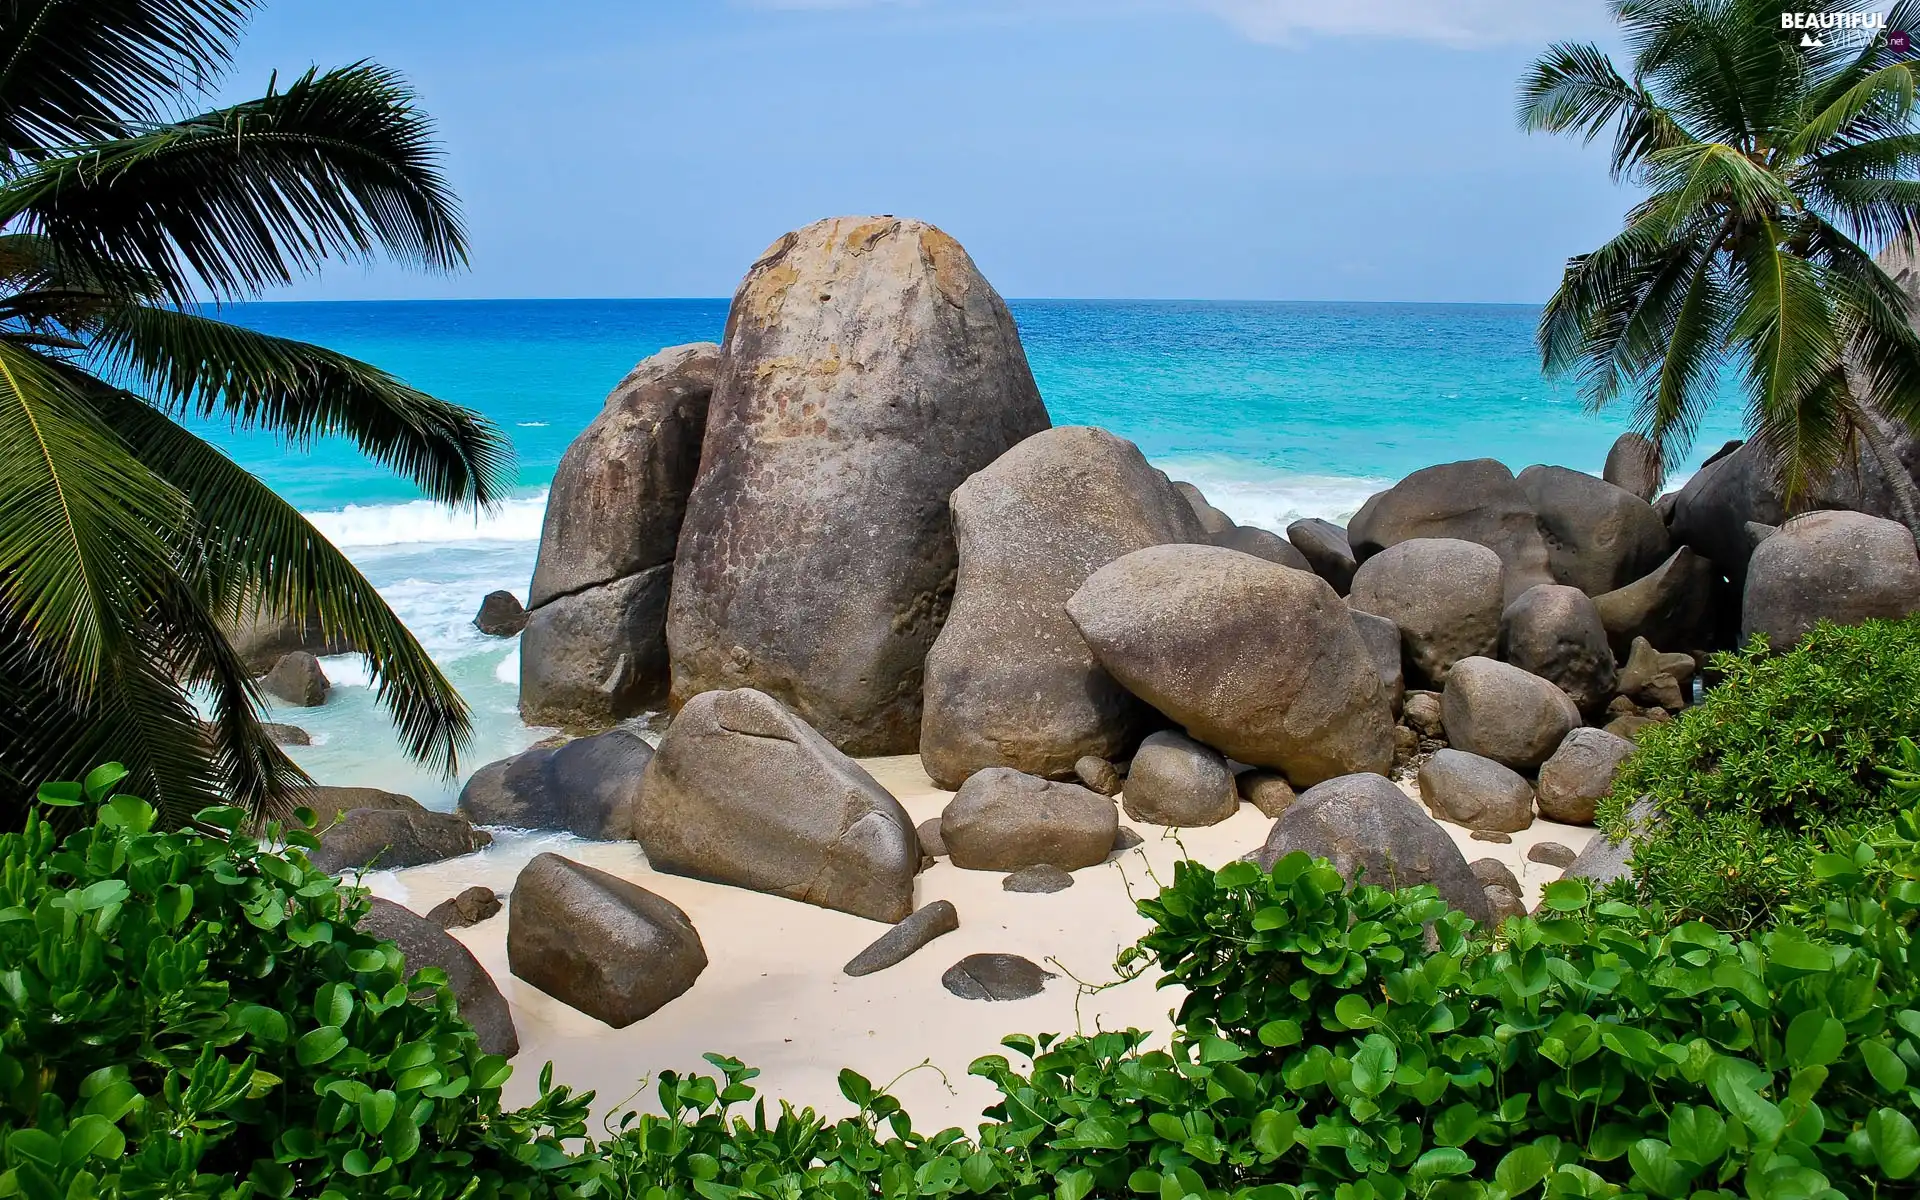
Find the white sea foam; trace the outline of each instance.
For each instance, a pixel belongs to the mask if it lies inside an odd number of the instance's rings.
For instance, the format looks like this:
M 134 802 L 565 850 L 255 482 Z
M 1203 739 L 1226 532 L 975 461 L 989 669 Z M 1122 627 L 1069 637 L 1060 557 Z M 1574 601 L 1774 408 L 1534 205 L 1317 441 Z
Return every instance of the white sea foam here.
M 517 686 L 520 672 L 520 650 L 517 642 L 500 661 L 494 671 L 494 677 L 500 683 Z
M 341 509 L 306 513 L 308 520 L 337 546 L 344 548 L 389 546 L 418 543 L 438 544 L 486 541 L 538 541 L 547 501 L 545 489 L 537 495 L 507 500 L 491 512 L 476 514 L 470 510 L 457 510 L 425 500 L 387 505 L 348 505 Z
M 1344 524 L 1369 496 L 1391 485 L 1391 480 L 1343 476 L 1296 474 L 1265 470 L 1253 465 L 1221 459 L 1181 459 L 1158 463 L 1171 477 L 1191 482 L 1205 494 L 1209 502 L 1240 523 L 1283 533 L 1287 525 L 1300 518 L 1317 517 Z
M 323 657 L 319 661 L 331 687 L 368 687 L 371 683 L 371 673 L 365 657 L 358 653 Z

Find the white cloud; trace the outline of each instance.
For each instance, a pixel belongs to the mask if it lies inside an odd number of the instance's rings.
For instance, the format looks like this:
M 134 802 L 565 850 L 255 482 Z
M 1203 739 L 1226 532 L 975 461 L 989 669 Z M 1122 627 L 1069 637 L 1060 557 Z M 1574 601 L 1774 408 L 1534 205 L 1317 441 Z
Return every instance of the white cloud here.
M 1219 17 L 1253 40 L 1293 45 L 1318 36 L 1390 38 L 1433 42 L 1456 47 L 1473 47 L 1516 42 L 1530 44 L 1553 39 L 1604 34 L 1610 23 L 1602 0 L 1190 0 L 1197 7 Z

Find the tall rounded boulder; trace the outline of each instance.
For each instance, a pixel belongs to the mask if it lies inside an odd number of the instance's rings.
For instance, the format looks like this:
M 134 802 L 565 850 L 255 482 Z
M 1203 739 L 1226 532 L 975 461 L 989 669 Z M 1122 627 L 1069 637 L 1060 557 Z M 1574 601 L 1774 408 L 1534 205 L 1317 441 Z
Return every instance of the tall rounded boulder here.
M 1532 504 L 1509 470 L 1493 458 L 1434 465 L 1414 472 L 1389 489 L 1369 498 L 1348 524 L 1347 533 L 1353 551 L 1362 564 L 1385 549 L 1411 539 L 1455 539 L 1483 545 L 1495 551 L 1506 568 L 1506 599 L 1538 583 L 1552 582 L 1547 547 Z
M 1582 724 L 1579 710 L 1570 697 L 1555 684 L 1514 666 L 1488 658 L 1472 657 L 1456 663 L 1442 695 L 1442 718 L 1448 742 L 1454 748 L 1488 758 L 1519 772 L 1532 772 L 1552 755 L 1568 732 Z
M 1207 540 L 1193 508 L 1131 443 L 1096 427 L 1057 427 L 1031 436 L 959 486 L 951 498 L 960 565 L 950 613 L 926 658 L 920 753 L 928 774 L 944 788 L 956 788 L 976 771 L 999 765 L 1045 777 L 1067 778 L 1080 757 L 1119 758 L 1146 729 L 1151 711 L 1102 668 L 1068 616 L 1066 603 L 1095 571 L 1124 555 L 1153 545 Z
M 827 219 L 781 238 L 753 265 L 733 300 L 723 341 L 723 363 L 710 406 L 701 466 L 680 534 L 667 627 L 675 707 L 703 692 L 749 686 L 776 696 L 849 754 L 911 753 L 919 743 L 923 661 L 948 612 L 958 562 L 947 497 L 968 477 L 1049 423 L 1009 312 L 957 241 L 930 224 L 887 217 Z
M 1532 465 L 1521 472 L 1516 481 L 1534 510 L 1547 545 L 1549 569 L 1555 581 L 1596 596 L 1632 582 L 1658 566 L 1671 550 L 1666 526 L 1649 502 L 1604 480 L 1565 467 Z
M 1399 629 L 1411 683 L 1441 685 L 1458 659 L 1496 653 L 1506 589 L 1506 570 L 1497 553 L 1482 545 L 1453 538 L 1420 538 L 1399 542 L 1368 559 L 1355 573 L 1347 602 L 1352 609 L 1390 619 Z
M 1300 787 L 1352 772 L 1386 772 L 1392 764 L 1393 720 L 1372 653 L 1333 588 L 1315 576 L 1213 546 L 1167 545 L 1136 551 L 1096 571 L 1067 604 L 1068 613 L 1103 667 L 1135 694 L 1186 728 L 1199 740 L 1246 764 L 1276 768 Z
M 531 724 L 602 727 L 664 701 L 668 680 L 665 623 L 676 543 L 700 459 L 708 407 L 719 368 L 719 348 L 708 342 L 665 349 L 638 364 L 609 395 L 602 410 L 563 454 L 551 485 L 530 592 L 520 656 L 522 718 Z
M 1610 449 L 1603 468 L 1602 479 L 1643 500 L 1651 502 L 1658 494 L 1664 478 L 1664 469 L 1658 451 L 1647 437 L 1637 432 L 1621 434 Z
M 891 923 L 904 919 L 913 909 L 913 882 L 921 857 L 913 823 L 896 799 L 860 767 L 774 698 L 751 689 L 705 692 L 690 701 L 669 727 L 646 770 L 632 828 L 654 869 L 751 889 Z
M 1749 562 L 1742 609 L 1742 640 L 1764 634 L 1776 650 L 1788 649 L 1823 619 L 1849 625 L 1874 618 L 1899 618 L 1920 610 L 1920 560 L 1912 533 L 1900 523 L 1855 512 L 1821 511 L 1793 518 L 1759 545 Z
M 1577 587 L 1562 585 L 1536 585 L 1511 603 L 1502 613 L 1501 652 L 1507 662 L 1558 685 L 1587 716 L 1597 716 L 1614 696 L 1618 669 L 1595 601 Z

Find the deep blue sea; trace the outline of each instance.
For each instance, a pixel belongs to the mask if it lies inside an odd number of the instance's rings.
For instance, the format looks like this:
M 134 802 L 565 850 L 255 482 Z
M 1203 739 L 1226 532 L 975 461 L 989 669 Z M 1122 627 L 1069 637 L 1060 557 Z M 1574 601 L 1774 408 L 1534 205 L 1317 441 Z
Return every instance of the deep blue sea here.
M 1494 456 L 1516 470 L 1540 461 L 1598 472 L 1612 439 L 1629 425 L 1628 413 L 1587 414 L 1570 383 L 1542 379 L 1533 340 L 1537 306 L 1206 302 L 1012 302 L 1032 369 L 1055 424 L 1098 424 L 1131 439 L 1172 476 L 1192 480 L 1237 520 L 1280 530 L 1300 515 L 1346 519 L 1368 495 L 1421 465 L 1469 457 Z M 515 709 L 518 649 L 474 632 L 469 619 L 486 591 L 504 587 L 525 597 L 548 483 L 560 455 L 634 363 L 665 346 L 720 337 L 727 309 L 724 299 L 249 304 L 225 309 L 224 317 L 271 333 L 317 342 L 372 362 L 443 398 L 479 409 L 511 436 L 518 456 L 518 498 L 478 520 L 425 505 L 409 486 L 339 442 L 291 455 L 268 436 L 217 428 L 206 432 L 305 512 L 356 560 L 443 665 L 475 709 L 477 733 L 462 772 L 518 749 L 541 735 L 520 725 Z M 281 713 L 318 736 L 300 760 L 323 782 L 375 784 L 450 805 L 455 783 L 427 778 L 399 761 L 354 659 L 328 660 L 337 694 L 324 709 Z M 1731 392 L 1700 432 L 1693 462 L 1739 433 L 1740 404 Z

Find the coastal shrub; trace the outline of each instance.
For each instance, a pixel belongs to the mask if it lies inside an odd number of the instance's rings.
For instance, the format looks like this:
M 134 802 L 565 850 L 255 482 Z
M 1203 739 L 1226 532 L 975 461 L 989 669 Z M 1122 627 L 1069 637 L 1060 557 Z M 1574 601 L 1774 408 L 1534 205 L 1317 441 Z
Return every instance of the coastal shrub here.
M 1723 676 L 1698 704 L 1670 723 L 1646 728 L 1597 815 L 1601 828 L 1619 836 L 1630 808 L 1642 797 L 1651 797 L 1660 821 L 1637 842 L 1634 858 L 1636 900 L 1660 905 L 1677 920 L 1699 919 L 1732 931 L 1765 924 L 1785 905 L 1808 900 L 1817 886 L 1809 864 L 1843 832 L 1864 832 L 1888 821 L 1898 803 L 1878 765 L 1891 761 L 1901 737 L 1920 737 L 1920 618 L 1845 626 L 1823 623 L 1788 653 L 1770 654 L 1761 643 L 1715 656 L 1710 668 Z
M 61 840 L 42 813 L 31 813 L 23 830 L 0 838 L 0 1198 L 79 1200 L 89 1196 L 166 1197 L 529 1197 L 549 1191 L 546 1174 L 571 1161 L 559 1139 L 584 1132 L 585 1100 L 552 1088 L 530 1109 L 503 1113 L 498 1097 L 510 1070 L 503 1058 L 483 1054 L 438 968 L 409 973 L 396 949 L 356 930 L 367 896 L 314 869 L 304 858 L 312 837 L 289 832 L 285 853 L 246 833 L 246 815 L 237 807 L 202 811 L 193 828 L 163 831 L 147 802 L 111 792 L 125 771 L 108 766 L 79 784 L 48 785 L 39 799 L 56 807 L 98 806 L 94 821 Z

